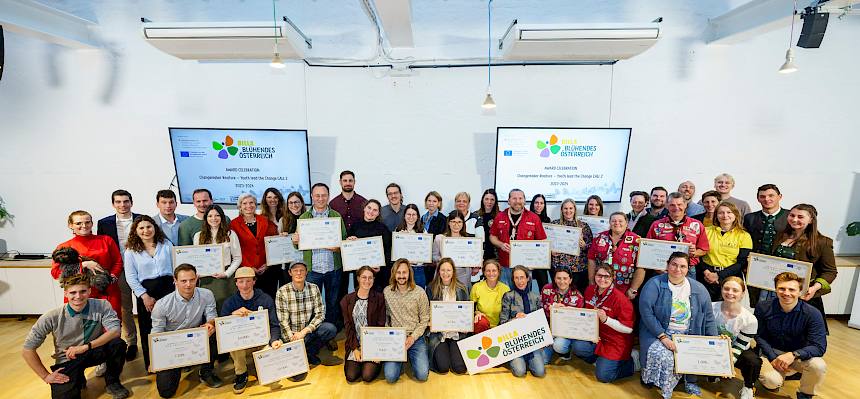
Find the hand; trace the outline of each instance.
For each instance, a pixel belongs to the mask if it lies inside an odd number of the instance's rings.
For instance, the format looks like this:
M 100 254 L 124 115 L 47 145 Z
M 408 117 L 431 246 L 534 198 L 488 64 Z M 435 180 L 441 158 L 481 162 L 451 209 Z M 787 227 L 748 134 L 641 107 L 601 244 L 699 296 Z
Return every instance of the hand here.
M 597 312 L 599 319 L 600 323 L 604 323 L 607 321 L 608 317 L 605 311 L 601 309 L 598 309 Z
M 709 283 L 713 284 L 717 284 L 719 279 L 719 275 L 716 273 L 712 272 L 708 270 L 706 270 L 702 273 L 704 274 L 704 279 Z
M 218 273 L 214 273 L 212 276 L 212 277 L 220 279 L 223 279 L 227 277 L 226 273 L 220 272 Z
M 807 301 L 813 298 L 815 294 L 818 290 L 822 288 L 822 286 L 820 283 L 816 282 L 816 283 L 809 287 L 806 294 L 801 297 L 801 299 Z
M 153 309 L 156 302 L 156 300 L 152 297 L 146 293 L 144 293 L 141 297 L 142 300 L 147 311 L 151 313 Z
M 477 273 L 481 271 L 481 268 L 479 267 L 472 267 L 471 270 L 471 276 L 473 276 L 477 275 Z
M 790 352 L 785 352 L 774 359 L 771 363 L 772 365 L 777 371 L 784 372 L 788 371 L 795 359 L 795 356 Z
M 380 271 L 380 267 L 371 267 L 371 270 L 375 273 L 379 272 Z
M 104 272 L 104 269 L 103 269 L 98 262 L 87 260 L 89 261 L 86 261 L 82 262 L 82 267 L 90 270 L 94 272 Z
M 272 349 L 277 349 L 281 347 L 283 343 L 282 342 L 281 340 L 274 340 L 270 345 Z
M 79 346 L 73 346 L 69 347 L 65 350 L 65 354 L 68 359 L 75 359 L 77 355 L 85 353 L 89 348 L 87 345 L 81 345 Z
M 519 319 L 522 318 L 526 317 L 526 314 L 522 312 L 520 312 L 516 314 L 515 318 Z
M 551 249 L 551 256 L 558 256 L 559 254 L 560 253 L 556 251 L 552 251 Z
M 280 234 L 279 232 L 279 236 L 289 236 L 289 233 L 285 232 L 281 232 Z
M 354 349 L 353 352 L 354 357 L 356 362 L 361 362 L 362 360 L 361 353 L 360 349 Z
M 307 332 L 305 329 L 301 330 L 301 331 L 293 333 L 291 337 L 291 341 L 295 341 L 303 339 L 306 336 Z
M 43 381 L 49 384 L 63 384 L 69 382 L 69 377 L 61 372 L 65 367 L 61 367 L 56 370 L 50 373 L 43 378 Z
M 242 307 L 232 312 L 231 315 L 244 317 L 248 316 L 251 312 L 250 310 L 244 307 Z
M 503 243 L 501 247 L 500 248 L 501 250 L 509 253 L 511 248 L 509 243 Z
M 585 239 L 581 237 L 579 241 L 579 247 L 581 248 L 585 248 L 586 244 Z
M 474 319 L 474 323 L 478 323 L 482 317 L 484 317 L 483 313 L 476 311 Z
M 346 238 L 346 240 L 353 241 L 358 239 L 358 237 L 356 236 L 350 236 Z
M 665 337 L 659 341 L 668 349 L 673 352 L 676 352 L 676 347 L 673 341 L 668 337 Z
M 416 339 L 412 336 L 408 336 L 406 339 L 405 344 L 405 348 L 408 349 L 414 344 L 415 340 Z
M 215 333 L 215 330 L 214 323 L 206 323 L 205 325 L 207 329 L 207 336 L 210 337 Z
M 299 240 L 299 233 L 297 232 L 295 233 L 293 233 L 292 238 L 293 244 L 297 246 L 298 246 Z
M 632 300 L 635 299 L 635 298 L 637 294 L 631 287 L 627 292 L 626 294 L 628 298 L 628 299 Z

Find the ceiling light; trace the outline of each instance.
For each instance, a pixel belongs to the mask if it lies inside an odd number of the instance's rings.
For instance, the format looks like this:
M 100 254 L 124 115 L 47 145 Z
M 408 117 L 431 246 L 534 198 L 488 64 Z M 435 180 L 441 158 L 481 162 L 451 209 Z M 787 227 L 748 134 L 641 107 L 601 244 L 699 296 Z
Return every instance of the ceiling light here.
M 272 60 L 269 65 L 273 68 L 278 69 L 282 69 L 286 66 L 280 56 L 276 51 Z
M 496 108 L 496 104 L 489 90 L 488 90 L 484 101 L 482 104 L 482 108 L 487 109 L 492 109 Z
M 779 68 L 778 72 L 784 74 L 792 73 L 797 71 L 797 67 L 794 62 L 794 58 L 793 49 L 788 49 L 785 57 L 786 59 L 784 64 Z

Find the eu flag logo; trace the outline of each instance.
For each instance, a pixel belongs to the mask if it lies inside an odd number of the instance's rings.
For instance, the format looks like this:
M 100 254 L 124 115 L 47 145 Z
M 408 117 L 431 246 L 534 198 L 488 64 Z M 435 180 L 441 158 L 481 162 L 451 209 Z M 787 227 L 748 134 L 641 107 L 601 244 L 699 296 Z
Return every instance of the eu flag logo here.
M 190 157 L 190 155 L 188 151 L 180 151 L 180 157 Z
M 504 150 L 503 155 L 504 156 L 512 156 L 512 151 L 510 150 Z

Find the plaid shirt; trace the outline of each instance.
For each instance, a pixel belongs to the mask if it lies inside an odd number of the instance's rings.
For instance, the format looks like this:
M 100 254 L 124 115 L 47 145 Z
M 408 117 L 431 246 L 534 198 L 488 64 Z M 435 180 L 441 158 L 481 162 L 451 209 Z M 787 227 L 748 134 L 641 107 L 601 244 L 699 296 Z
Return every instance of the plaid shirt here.
M 276 295 L 276 306 L 277 314 L 280 324 L 282 335 L 288 341 L 294 332 L 298 332 L 305 328 L 309 329 L 312 332 L 316 330 L 324 320 L 325 313 L 325 309 L 318 286 L 312 283 L 305 282 L 302 290 L 296 290 L 291 282 L 279 288 Z
M 333 271 L 335 268 L 335 264 L 333 252 L 329 249 L 326 249 L 312 249 L 312 272 L 322 273 L 322 274 Z M 311 207 L 313 218 L 329 218 L 329 210 L 328 206 L 324 211 L 318 212 L 315 208 Z

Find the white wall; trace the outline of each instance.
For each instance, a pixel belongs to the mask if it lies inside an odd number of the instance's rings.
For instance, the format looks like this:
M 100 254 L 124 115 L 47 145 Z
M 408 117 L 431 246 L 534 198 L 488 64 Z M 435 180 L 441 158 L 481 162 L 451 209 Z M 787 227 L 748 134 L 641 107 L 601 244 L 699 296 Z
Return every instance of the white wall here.
M 97 218 L 111 213 L 109 193 L 120 186 L 135 194 L 135 212 L 154 214 L 154 192 L 169 185 L 173 172 L 167 126 L 309 129 L 312 179 L 336 185 L 338 171 L 352 168 L 357 174 L 357 192 L 384 200 L 384 186 L 391 181 L 401 182 L 408 202 L 420 202 L 431 188 L 445 196 L 444 209 L 451 209 L 453 193 L 467 190 L 475 198 L 493 182 L 495 126 L 606 126 L 610 121 L 610 82 L 612 87 L 611 126 L 634 128 L 625 191 L 663 185 L 671 189 L 688 177 L 698 184 L 700 194 L 712 185 L 714 175 L 725 171 L 737 177 L 736 196 L 754 203 L 756 186 L 774 182 L 783 189 L 785 206 L 805 201 L 819 207 L 821 232 L 837 239 L 837 253 L 860 253 L 860 240 L 839 233 L 849 221 L 860 219 L 860 179 L 856 153 L 860 140 L 860 123 L 854 114 L 859 85 L 857 40 L 860 30 L 857 17 L 831 21 L 822 49 L 796 49 L 800 72 L 785 77 L 775 72 L 784 59 L 787 32 L 774 32 L 745 43 L 725 47 L 705 46 L 699 38 L 707 16 L 699 10 L 668 10 L 662 42 L 644 54 L 615 66 L 498 68 L 493 71 L 494 95 L 499 106 L 491 115 L 480 110 L 486 79 L 485 68 L 423 69 L 411 78 L 378 78 L 379 71 L 367 69 L 309 68 L 299 64 L 274 72 L 264 64 L 201 64 L 173 59 L 142 42 L 134 24 L 102 16 L 105 38 L 115 52 L 63 50 L 33 39 L 6 33 L 6 70 L 0 86 L 0 135 L 3 151 L 0 161 L 0 193 L 16 220 L 0 227 L 0 236 L 12 250 L 46 253 L 69 236 L 64 217 L 73 209 L 89 209 Z M 190 205 L 179 209 L 190 214 Z

